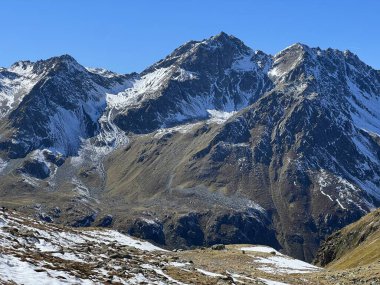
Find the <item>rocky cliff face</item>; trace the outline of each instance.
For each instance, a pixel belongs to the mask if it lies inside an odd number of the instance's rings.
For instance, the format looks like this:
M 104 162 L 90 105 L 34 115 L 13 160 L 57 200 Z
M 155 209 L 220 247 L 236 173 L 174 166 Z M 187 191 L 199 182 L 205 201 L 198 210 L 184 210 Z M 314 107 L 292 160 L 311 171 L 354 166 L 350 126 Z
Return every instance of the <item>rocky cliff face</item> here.
M 131 131 L 135 133 L 147 133 L 159 128 L 163 128 L 190 121 L 206 119 L 210 117 L 208 110 L 214 110 L 231 112 L 242 109 L 257 100 L 271 85 L 267 72 L 271 63 L 271 57 L 259 51 L 253 51 L 235 37 L 223 33 L 202 42 L 190 42 L 180 47 L 167 57 L 145 70 L 132 89 L 127 90 L 124 95 L 130 98 L 123 111 L 118 114 L 115 121 L 118 126 L 125 131 Z
M 0 70 L 1 126 L 1 193 L 3 204 L 15 203 L 32 211 L 38 202 L 38 211 L 51 214 L 60 199 L 62 213 L 52 220 L 74 224 L 80 220 L 101 224 L 103 217 L 113 217 L 107 224 L 170 246 L 198 246 L 203 244 L 244 242 L 269 244 L 299 258 L 311 261 L 320 243 L 327 235 L 364 215 L 380 204 L 380 74 L 350 52 L 328 49 L 311 48 L 301 44 L 292 45 L 274 56 L 250 49 L 235 37 L 222 33 L 204 41 L 186 43 L 167 57 L 139 74 L 119 75 L 99 69 L 85 69 L 68 55 L 34 63 L 20 62 L 9 68 Z M 39 194 L 30 199 L 31 190 Z
M 90 72 L 80 65 L 70 56 L 65 55 L 34 63 L 28 62 L 19 62 L 15 64 L 7 71 L 3 71 L 4 92 L 6 100 L 2 101 L 7 107 L 3 109 L 2 116 L 6 118 L 6 137 L 1 141 L 1 146 L 11 158 L 22 157 L 35 149 L 48 148 L 66 156 L 76 155 L 80 147 L 81 140 L 95 135 L 99 130 L 99 119 L 106 107 L 106 93 L 125 88 L 128 84 L 128 76 L 120 76 L 106 77 Z M 21 82 L 13 85 L 12 77 Z M 12 90 L 9 95 L 8 90 Z

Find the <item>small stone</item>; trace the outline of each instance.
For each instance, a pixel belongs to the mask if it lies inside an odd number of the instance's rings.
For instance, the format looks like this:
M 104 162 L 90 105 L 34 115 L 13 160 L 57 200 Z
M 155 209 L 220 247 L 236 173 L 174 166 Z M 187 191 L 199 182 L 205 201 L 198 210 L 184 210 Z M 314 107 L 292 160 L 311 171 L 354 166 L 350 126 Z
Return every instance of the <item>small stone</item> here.
M 225 249 L 225 245 L 223 244 L 216 244 L 212 246 L 211 249 L 214 250 L 224 250 Z

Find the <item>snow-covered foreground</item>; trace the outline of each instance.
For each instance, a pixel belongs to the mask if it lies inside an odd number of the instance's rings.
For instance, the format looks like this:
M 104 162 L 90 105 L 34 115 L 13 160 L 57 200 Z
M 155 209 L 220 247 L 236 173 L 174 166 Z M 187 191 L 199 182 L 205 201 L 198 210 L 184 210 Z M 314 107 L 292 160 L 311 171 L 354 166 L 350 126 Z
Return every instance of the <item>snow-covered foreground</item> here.
M 112 284 L 267 284 L 271 285 L 302 284 L 308 284 L 292 273 L 301 273 L 304 279 L 306 273 L 319 271 L 321 269 L 304 262 L 283 255 L 272 248 L 264 246 L 228 246 L 226 250 L 218 251 L 209 249 L 173 252 L 165 250 L 145 241 L 140 240 L 113 230 L 96 228 L 73 228 L 44 223 L 22 215 L 15 211 L 10 211 L 3 209 L 0 214 L 0 284 L 103 284 L 107 283 Z M 215 259 L 215 254 L 220 254 L 221 258 Z M 236 258 L 242 261 L 236 262 Z
M 101 284 L 110 280 L 124 284 L 139 284 L 144 281 L 150 284 L 164 284 L 152 273 L 141 274 L 138 270 L 134 273 L 128 272 L 128 260 L 133 260 L 133 253 L 139 253 L 140 263 L 145 264 L 145 257 L 148 261 L 153 252 L 166 252 L 166 250 L 159 248 L 148 242 L 136 239 L 113 230 L 97 229 L 89 230 L 65 228 L 43 223 L 22 216 L 15 212 L 0 212 L 0 282 L 13 282 L 19 284 Z M 114 272 L 118 270 L 122 270 L 122 265 L 129 278 L 123 279 Z M 117 259 L 126 259 L 118 264 Z

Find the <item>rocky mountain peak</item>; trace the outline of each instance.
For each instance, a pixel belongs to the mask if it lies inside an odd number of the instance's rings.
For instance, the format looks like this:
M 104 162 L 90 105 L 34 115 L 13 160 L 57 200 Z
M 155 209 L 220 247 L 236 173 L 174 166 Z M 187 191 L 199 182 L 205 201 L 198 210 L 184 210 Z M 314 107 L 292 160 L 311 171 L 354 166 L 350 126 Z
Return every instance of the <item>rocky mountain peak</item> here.
M 216 35 L 211 37 L 211 39 L 219 40 L 223 39 L 222 40 L 233 38 L 238 39 L 232 35 L 229 35 L 223 31 L 222 31 Z
M 244 56 L 253 55 L 253 50 L 247 46 L 239 39 L 231 35 L 221 32 L 220 34 L 201 41 L 192 41 L 188 42 L 176 49 L 168 56 L 164 59 L 158 62 L 144 71 L 142 74 L 146 74 L 160 68 L 165 68 L 174 65 L 179 66 L 183 66 L 186 68 L 191 68 L 195 66 L 197 68 L 208 68 L 210 64 L 215 67 L 216 64 L 222 68 L 226 68 L 231 65 L 233 60 L 239 57 Z
M 317 48 L 311 48 L 306 45 L 299 43 L 297 43 L 290 46 L 278 53 L 273 57 L 273 64 L 269 74 L 274 80 L 285 81 L 292 81 L 300 78 L 303 73 L 307 78 L 307 71 L 315 67 L 315 62 L 317 55 L 321 50 Z
M 232 35 L 229 35 L 224 32 L 220 32 L 219 34 L 215 35 L 204 41 L 204 44 L 212 46 L 214 45 L 225 46 L 234 46 L 238 48 L 240 48 L 244 50 L 250 50 L 241 40 L 236 37 Z
M 255 52 L 236 37 L 222 33 L 201 41 L 191 41 L 173 51 L 169 56 L 150 67 L 140 74 L 140 78 L 130 90 L 126 90 L 125 94 L 130 94 L 132 103 L 116 116 L 116 124 L 125 131 L 142 132 L 150 131 L 162 127 L 199 119 L 205 119 L 210 117 L 209 109 L 225 112 L 232 112 L 240 110 L 255 100 L 267 90 L 270 84 L 267 75 L 271 62 L 271 57 L 262 52 Z M 143 111 L 146 107 L 157 115 L 152 116 L 150 112 Z
M 35 62 L 21 62 L 14 64 L 11 68 L 12 72 L 16 72 L 21 76 L 20 80 L 28 86 L 21 85 L 10 94 L 8 106 L 3 115 L 9 114 L 8 118 L 14 130 L 10 130 L 12 139 L 6 138 L 2 140 L 0 144 L 7 149 L 10 157 L 24 156 L 29 152 L 37 148 L 44 148 L 49 147 L 65 155 L 75 155 L 79 149 L 82 138 L 91 137 L 97 133 L 99 126 L 98 121 L 106 106 L 106 92 L 113 92 L 122 89 L 128 79 L 122 76 L 105 76 L 98 72 L 92 73 L 77 62 L 72 56 L 66 54 Z M 14 99 L 14 94 L 21 97 L 16 103 Z
M 75 72 L 86 72 L 86 69 L 81 65 L 71 56 L 67 54 L 64 54 L 64 55 L 53 57 L 47 60 L 44 60 L 36 62 L 36 69 L 43 69 L 45 70 L 50 69 L 55 72 L 59 71 L 72 73 Z
M 45 75 L 48 73 L 65 72 L 71 73 L 79 71 L 82 72 L 86 69 L 78 63 L 73 57 L 67 54 L 62 55 L 54 57 L 44 60 L 39 60 L 35 62 L 29 61 L 19 61 L 13 64 L 8 70 L 9 71 L 18 74 L 19 76 L 30 77 L 28 78 L 35 77 Z
M 295 50 L 307 52 L 308 51 L 311 49 L 308 45 L 298 42 L 297 42 L 293 44 L 281 51 L 280 53 L 282 52 L 291 51 L 289 50 L 295 51 Z

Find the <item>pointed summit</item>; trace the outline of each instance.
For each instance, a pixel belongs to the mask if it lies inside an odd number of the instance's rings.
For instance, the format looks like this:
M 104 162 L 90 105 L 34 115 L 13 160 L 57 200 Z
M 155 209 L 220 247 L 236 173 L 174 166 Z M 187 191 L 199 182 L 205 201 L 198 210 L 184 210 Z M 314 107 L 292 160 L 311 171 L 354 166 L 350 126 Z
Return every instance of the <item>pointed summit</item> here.
M 142 72 L 143 75 L 153 71 L 159 68 L 165 68 L 174 64 L 177 65 L 191 64 L 193 67 L 196 63 L 203 69 L 208 68 L 210 64 L 213 66 L 221 64 L 226 68 L 230 67 L 233 61 L 237 58 L 244 56 L 253 56 L 253 50 L 247 46 L 239 39 L 232 35 L 229 35 L 224 32 L 220 32 L 220 33 L 207 39 L 200 41 L 190 41 L 177 48 L 168 56 Z M 209 64 L 205 64 L 206 61 Z
M 240 49 L 248 50 L 252 50 L 250 48 L 245 45 L 243 41 L 232 35 L 229 35 L 223 31 L 218 34 L 209 38 L 203 42 L 212 46 L 216 45 L 220 47 L 223 46 L 234 46 Z
M 41 60 L 36 62 L 36 68 L 39 70 L 50 70 L 50 69 L 55 71 L 59 70 L 72 71 L 85 71 L 86 69 L 75 60 L 72 56 L 67 54 L 63 54 L 63 55 L 50 58 L 46 60 Z
M 56 59 L 62 62 L 71 63 L 73 63 L 78 64 L 78 63 L 75 58 L 68 54 L 63 54 L 63 55 L 51 58 L 54 59 Z
M 305 44 L 304 44 L 297 42 L 287 47 L 276 54 L 275 53 L 275 58 L 277 58 L 285 55 L 286 54 L 304 54 L 308 53 L 313 49 L 311 48 Z
M 45 60 L 48 62 L 52 62 L 63 63 L 73 65 L 80 65 L 76 60 L 75 58 L 68 54 L 64 54 L 59 56 L 53 57 L 52 58 Z
M 216 35 L 211 37 L 213 39 L 218 40 L 227 39 L 231 37 L 232 36 L 230 36 L 226 33 L 222 31 L 220 33 Z
M 209 38 L 209 40 L 213 40 L 222 42 L 233 41 L 237 41 L 242 42 L 241 40 L 236 37 L 232 35 L 230 35 L 222 31 L 222 32 Z

